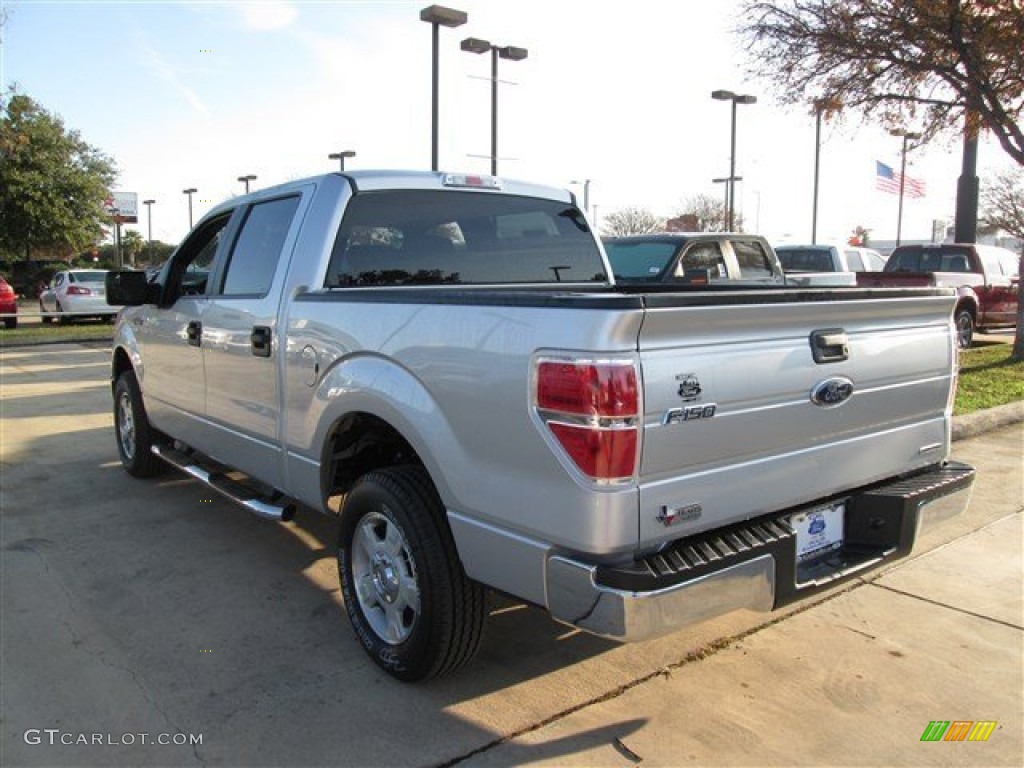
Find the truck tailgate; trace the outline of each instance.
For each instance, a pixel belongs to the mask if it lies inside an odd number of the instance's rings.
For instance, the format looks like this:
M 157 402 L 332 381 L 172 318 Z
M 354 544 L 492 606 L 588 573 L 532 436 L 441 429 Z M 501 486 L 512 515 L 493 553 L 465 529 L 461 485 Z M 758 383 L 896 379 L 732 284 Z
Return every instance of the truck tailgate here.
M 644 426 L 640 472 L 640 542 L 643 547 L 760 515 L 842 495 L 844 491 L 944 460 L 949 449 L 948 414 L 955 351 L 950 321 L 954 298 L 948 291 L 926 290 L 894 293 L 840 289 L 826 292 L 791 291 L 650 295 L 639 339 L 644 399 Z

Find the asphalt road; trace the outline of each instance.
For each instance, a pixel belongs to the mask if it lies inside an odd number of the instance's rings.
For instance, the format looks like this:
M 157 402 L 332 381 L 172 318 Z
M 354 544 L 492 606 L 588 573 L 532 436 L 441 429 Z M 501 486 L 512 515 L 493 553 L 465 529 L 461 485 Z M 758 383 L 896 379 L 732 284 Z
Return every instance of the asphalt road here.
M 136 481 L 121 471 L 114 446 L 108 382 L 109 350 L 98 344 L 0 350 L 2 495 L 2 721 L 0 765 L 116 765 L 388 766 L 557 764 L 561 765 L 832 764 L 1021 765 L 1021 539 L 1022 481 L 1020 425 L 956 444 L 955 456 L 979 466 L 980 476 L 969 513 L 923 538 L 920 552 L 946 553 L 938 563 L 920 558 L 883 576 L 892 586 L 863 581 L 778 617 L 739 612 L 650 643 L 622 646 L 571 631 L 535 609 L 496 598 L 481 656 L 458 676 L 427 685 L 405 686 L 383 675 L 365 658 L 342 613 L 333 554 L 334 523 L 308 513 L 285 525 L 263 522 L 174 472 L 152 481 Z M 988 744 L 921 746 L 920 731 L 934 719 L 990 719 L 1001 724 Z M 927 593 L 927 564 L 958 590 L 966 608 L 949 595 Z M 900 644 L 871 657 L 864 637 L 892 636 L 911 632 Z M 971 581 L 956 573 L 962 557 L 981 575 Z M 907 659 L 908 667 L 896 668 L 894 651 Z M 895 701 L 904 720 L 885 709 Z M 877 630 L 864 617 L 878 613 Z

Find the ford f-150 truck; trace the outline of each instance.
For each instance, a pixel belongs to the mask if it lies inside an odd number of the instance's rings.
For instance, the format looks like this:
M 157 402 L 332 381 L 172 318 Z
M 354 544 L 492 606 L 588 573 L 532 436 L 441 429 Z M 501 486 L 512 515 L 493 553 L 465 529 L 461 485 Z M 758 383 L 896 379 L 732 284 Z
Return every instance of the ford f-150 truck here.
M 126 471 L 142 478 L 170 463 L 267 519 L 288 519 L 299 506 L 339 515 L 338 564 L 344 606 L 360 642 L 379 667 L 401 680 L 421 680 L 452 671 L 471 659 L 483 633 L 488 588 L 542 607 L 559 621 L 611 639 L 642 640 L 739 608 L 768 611 L 910 552 L 920 527 L 961 511 L 973 484 L 972 468 L 948 461 L 956 357 L 951 290 L 789 289 L 782 285 L 617 286 L 597 237 L 570 192 L 479 175 L 366 171 L 320 176 L 237 197 L 215 207 L 198 223 L 152 282 L 136 271 L 110 274 L 109 301 L 129 305 L 118 316 L 113 347 L 112 384 L 117 448 Z
M 975 330 L 984 331 L 1015 326 L 1017 321 L 1019 275 L 1019 257 L 1009 250 L 993 246 L 970 244 L 941 244 L 937 245 L 909 245 L 897 247 L 890 256 L 882 273 L 857 273 L 857 285 L 870 287 L 944 286 L 956 289 L 958 298 L 954 313 L 960 348 L 970 348 Z

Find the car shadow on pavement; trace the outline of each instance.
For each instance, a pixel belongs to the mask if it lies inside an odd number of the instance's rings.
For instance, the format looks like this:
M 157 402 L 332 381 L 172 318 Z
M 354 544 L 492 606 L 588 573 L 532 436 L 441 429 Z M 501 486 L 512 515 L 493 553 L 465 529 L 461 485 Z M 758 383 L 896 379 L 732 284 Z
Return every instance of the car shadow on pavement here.
M 255 765 L 429 765 L 449 763 L 581 705 L 633 678 L 630 669 L 600 669 L 599 657 L 618 646 L 555 623 L 543 611 L 497 595 L 478 659 L 453 676 L 422 685 L 399 684 L 382 672 L 365 656 L 343 613 L 335 561 L 336 520 L 305 510 L 289 523 L 264 522 L 173 469 L 152 480 L 133 479 L 119 467 L 112 426 L 68 432 L 35 435 L 4 455 L 4 584 L 28 608 L 8 617 L 3 630 L 7 669 L 17 677 L 13 690 L 63 691 L 58 697 L 5 702 L 7 742 L 20 738 L 18 729 L 55 721 L 91 731 L 112 728 L 94 690 L 96 678 L 127 669 L 129 684 L 145 691 L 145 700 L 178 731 L 207 734 L 199 753 L 207 762 Z M 71 679 L 53 680 L 53 658 L 36 656 L 33 643 L 19 642 L 18 621 L 44 627 L 51 641 L 76 660 Z M 62 605 L 32 598 L 49 585 Z M 131 756 L 133 765 L 160 760 L 157 752 Z M 86 415 L 97 409 L 92 392 L 81 407 Z M 42 763 L 65 764 L 60 754 L 48 752 Z M 397 711 L 401 727 L 388 739 L 380 731 L 396 727 Z M 82 759 L 71 752 L 66 765 Z

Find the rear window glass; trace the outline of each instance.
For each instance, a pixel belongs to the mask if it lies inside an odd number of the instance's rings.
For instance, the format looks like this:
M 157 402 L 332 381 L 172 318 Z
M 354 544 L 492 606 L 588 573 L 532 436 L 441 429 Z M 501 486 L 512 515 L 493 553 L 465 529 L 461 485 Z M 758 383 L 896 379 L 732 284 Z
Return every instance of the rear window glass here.
M 932 272 L 970 272 L 970 249 L 964 246 L 946 245 L 944 246 L 905 246 L 895 249 L 885 266 L 885 271 Z
M 544 199 L 490 193 L 419 190 L 392 190 L 359 193 L 351 199 L 334 245 L 326 287 L 583 282 L 607 282 L 598 246 L 582 214 L 574 205 Z
M 70 273 L 73 282 L 104 283 L 105 281 L 106 272 L 104 271 L 97 272 L 91 271 L 76 271 Z
M 605 249 L 615 277 L 623 280 L 654 281 L 658 279 L 660 274 L 669 266 L 678 248 L 678 244 L 669 242 L 624 242 L 605 241 Z
M 830 248 L 801 248 L 779 247 L 776 251 L 782 267 L 785 272 L 827 272 L 834 271 L 832 255 Z

